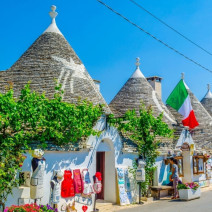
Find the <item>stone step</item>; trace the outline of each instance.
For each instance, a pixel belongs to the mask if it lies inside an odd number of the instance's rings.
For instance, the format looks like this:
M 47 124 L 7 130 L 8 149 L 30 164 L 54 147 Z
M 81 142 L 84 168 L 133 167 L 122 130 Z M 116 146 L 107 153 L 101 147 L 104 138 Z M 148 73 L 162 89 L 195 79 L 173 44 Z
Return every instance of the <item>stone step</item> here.
M 99 209 L 100 212 L 107 212 L 111 211 L 112 212 L 113 210 L 113 206 L 114 204 L 113 203 L 102 200 L 97 200 L 96 203 L 96 208 Z

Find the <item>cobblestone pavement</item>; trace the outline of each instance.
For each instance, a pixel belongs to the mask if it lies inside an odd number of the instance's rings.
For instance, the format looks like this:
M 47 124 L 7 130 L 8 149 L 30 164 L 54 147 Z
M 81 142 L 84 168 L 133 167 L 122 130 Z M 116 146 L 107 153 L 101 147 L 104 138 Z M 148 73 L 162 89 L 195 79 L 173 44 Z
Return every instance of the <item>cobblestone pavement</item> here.
M 212 212 L 212 191 L 205 191 L 207 192 L 202 192 L 201 197 L 200 199 L 197 199 L 189 201 L 185 201 L 175 200 L 173 201 L 169 199 L 163 199 L 159 201 L 149 204 L 139 206 L 131 208 L 127 208 L 119 210 L 115 210 L 115 211 L 126 212 Z

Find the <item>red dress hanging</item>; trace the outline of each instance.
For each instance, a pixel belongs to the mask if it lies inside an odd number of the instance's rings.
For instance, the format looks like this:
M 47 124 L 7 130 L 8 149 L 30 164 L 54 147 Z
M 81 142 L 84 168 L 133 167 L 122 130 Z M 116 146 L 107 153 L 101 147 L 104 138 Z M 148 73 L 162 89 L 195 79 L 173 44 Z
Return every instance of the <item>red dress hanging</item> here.
M 64 173 L 64 180 L 62 181 L 61 190 L 61 196 L 64 198 L 73 197 L 75 196 L 74 187 L 74 183 L 72 177 L 72 172 L 69 170 L 65 170 Z

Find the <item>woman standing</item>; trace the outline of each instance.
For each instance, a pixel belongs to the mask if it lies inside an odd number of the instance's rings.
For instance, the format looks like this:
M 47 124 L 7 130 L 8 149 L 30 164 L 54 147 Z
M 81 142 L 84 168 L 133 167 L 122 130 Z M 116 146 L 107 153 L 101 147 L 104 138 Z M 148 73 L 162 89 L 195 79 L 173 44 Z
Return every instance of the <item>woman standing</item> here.
M 172 165 L 172 173 L 171 178 L 173 181 L 174 193 L 174 197 L 173 195 L 172 199 L 176 199 L 179 198 L 178 190 L 177 188 L 179 179 L 178 168 L 178 161 L 176 159 L 172 158 L 171 157 L 170 162 Z

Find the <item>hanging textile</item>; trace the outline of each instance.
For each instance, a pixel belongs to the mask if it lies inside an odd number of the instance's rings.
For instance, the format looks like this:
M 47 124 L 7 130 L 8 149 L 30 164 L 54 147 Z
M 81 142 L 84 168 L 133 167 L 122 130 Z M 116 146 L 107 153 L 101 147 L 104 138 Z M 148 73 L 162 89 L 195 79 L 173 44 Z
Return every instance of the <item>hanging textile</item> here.
M 83 192 L 81 192 L 85 195 L 91 195 L 93 192 L 93 188 L 91 183 L 89 174 L 88 169 L 83 169 L 82 172 L 82 180 L 83 184 L 82 182 L 83 188 Z
M 94 188 L 93 186 L 95 193 L 100 193 L 102 190 L 102 181 L 101 183 L 102 179 L 102 176 L 100 172 L 96 172 L 94 182 Z
M 81 176 L 80 169 L 75 169 L 77 170 L 73 170 L 74 179 L 74 183 L 75 193 L 77 194 L 81 194 L 82 192 L 82 181 Z
M 31 162 L 33 172 L 31 177 L 30 184 L 30 198 L 33 199 L 39 199 L 43 197 L 44 193 L 44 188 L 43 190 L 44 184 L 43 186 L 44 180 L 44 175 L 45 167 L 46 161 L 45 163 L 45 158 L 42 157 L 44 153 L 42 150 L 35 149 L 33 153 L 33 158 Z
M 72 172 L 69 170 L 65 170 L 64 173 L 64 180 L 62 181 L 61 192 L 61 196 L 64 198 L 70 197 L 74 197 L 75 196 L 74 187 L 74 183 L 72 177 Z

